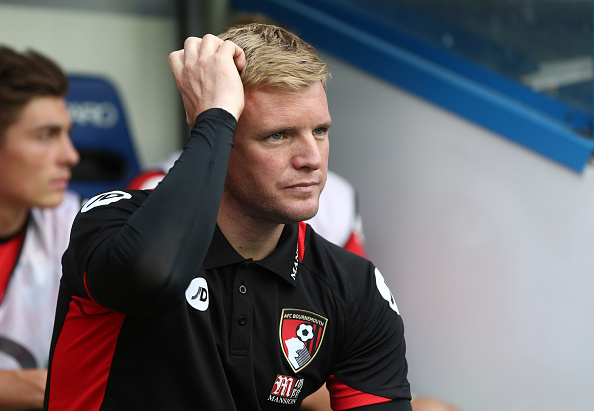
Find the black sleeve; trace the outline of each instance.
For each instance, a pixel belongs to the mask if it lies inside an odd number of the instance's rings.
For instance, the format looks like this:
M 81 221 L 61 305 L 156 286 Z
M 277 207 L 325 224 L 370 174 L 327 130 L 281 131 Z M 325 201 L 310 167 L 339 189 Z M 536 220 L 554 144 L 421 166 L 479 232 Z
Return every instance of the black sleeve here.
M 231 114 L 221 109 L 210 109 L 200 115 L 182 154 L 168 174 L 125 222 L 116 227 L 88 252 L 90 256 L 84 266 L 79 266 L 81 271 L 86 271 L 85 285 L 89 296 L 104 307 L 126 314 L 147 315 L 171 306 L 180 301 L 189 283 L 200 266 L 209 247 L 215 227 L 237 121 Z M 102 213 L 110 204 L 90 210 L 94 213 Z
M 331 393 L 342 384 L 357 391 L 385 398 L 411 400 L 410 385 L 407 379 L 408 369 L 406 358 L 406 347 L 404 335 L 404 324 L 393 296 L 379 270 L 370 262 L 354 255 L 345 256 L 345 262 L 353 273 L 346 284 L 346 312 L 344 334 L 340 337 L 342 341 L 337 360 L 334 365 L 333 376 L 328 387 Z M 347 402 L 347 398 L 343 397 L 341 401 Z
M 358 410 L 363 411 L 412 411 L 411 401 L 406 400 L 397 400 L 395 401 L 387 402 L 365 406 L 351 409 L 350 411 Z

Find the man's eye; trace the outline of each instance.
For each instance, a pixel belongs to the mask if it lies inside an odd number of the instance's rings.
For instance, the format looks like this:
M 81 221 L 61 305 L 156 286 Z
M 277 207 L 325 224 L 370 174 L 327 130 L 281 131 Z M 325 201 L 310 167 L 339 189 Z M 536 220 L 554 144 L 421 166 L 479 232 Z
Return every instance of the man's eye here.
M 281 133 L 276 133 L 269 136 L 267 137 L 270 139 L 275 140 L 279 140 L 283 138 L 283 134 Z
M 56 129 L 50 129 L 42 131 L 41 132 L 37 134 L 37 138 L 41 141 L 48 141 L 54 138 L 56 138 L 60 136 L 60 131 Z
M 314 129 L 313 132 L 314 135 L 321 135 L 326 133 L 326 129 L 324 128 L 316 128 L 318 129 Z

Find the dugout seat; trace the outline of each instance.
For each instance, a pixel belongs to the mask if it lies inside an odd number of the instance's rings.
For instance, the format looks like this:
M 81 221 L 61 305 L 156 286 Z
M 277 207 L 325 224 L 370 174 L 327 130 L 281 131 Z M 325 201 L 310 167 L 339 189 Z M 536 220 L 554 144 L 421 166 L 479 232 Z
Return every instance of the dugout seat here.
M 72 168 L 72 179 L 70 183 L 70 189 L 79 192 L 82 196 L 89 198 L 102 191 L 113 189 L 124 188 L 130 179 L 139 173 L 140 169 L 138 160 L 122 103 L 115 87 L 110 81 L 102 77 L 81 75 L 69 75 L 70 86 L 66 99 L 68 109 L 73 121 L 73 128 L 71 132 L 71 138 L 80 155 L 80 163 Z

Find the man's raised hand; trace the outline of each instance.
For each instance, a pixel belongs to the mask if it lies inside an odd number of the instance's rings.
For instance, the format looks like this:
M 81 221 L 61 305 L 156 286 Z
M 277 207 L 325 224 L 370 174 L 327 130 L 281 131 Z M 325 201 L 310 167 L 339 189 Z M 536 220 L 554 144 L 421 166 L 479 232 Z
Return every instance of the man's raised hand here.
M 238 120 L 244 106 L 244 99 L 243 86 L 239 74 L 245 65 L 245 55 L 242 49 L 231 41 L 224 41 L 213 35 L 207 34 L 203 38 L 191 37 L 186 39 L 183 50 L 172 52 L 169 57 L 169 64 L 185 107 L 187 123 L 193 128 L 197 115 L 210 108 L 221 108 L 227 110 Z

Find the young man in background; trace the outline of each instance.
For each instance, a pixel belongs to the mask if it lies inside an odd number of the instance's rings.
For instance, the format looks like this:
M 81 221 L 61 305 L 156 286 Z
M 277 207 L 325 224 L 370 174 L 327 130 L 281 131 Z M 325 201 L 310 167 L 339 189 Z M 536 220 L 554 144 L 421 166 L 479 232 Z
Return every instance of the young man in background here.
M 71 224 L 80 206 L 80 200 L 77 195 L 66 191 L 71 174 L 70 170 L 80 159 L 70 140 L 71 119 L 66 108 L 65 97 L 68 86 L 67 76 L 53 61 L 33 51 L 21 53 L 0 45 L 0 409 L 38 409 L 42 408 L 47 372 L 48 356 L 61 269 L 61 257 L 67 246 Z

